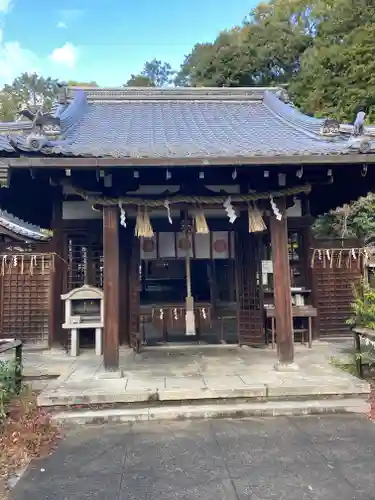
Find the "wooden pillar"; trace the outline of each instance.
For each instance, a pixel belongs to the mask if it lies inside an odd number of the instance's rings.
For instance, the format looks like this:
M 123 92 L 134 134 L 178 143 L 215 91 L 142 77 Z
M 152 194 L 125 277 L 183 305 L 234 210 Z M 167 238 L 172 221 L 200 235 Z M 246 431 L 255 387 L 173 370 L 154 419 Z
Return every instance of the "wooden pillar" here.
M 275 315 L 276 322 L 277 342 L 277 348 L 279 365 L 292 365 L 294 361 L 294 347 L 293 328 L 292 311 L 290 271 L 288 249 L 288 239 L 286 209 L 286 201 L 284 197 L 277 201 L 277 205 L 282 215 L 282 220 L 277 220 L 273 214 L 270 218 L 270 227 L 272 252 L 274 287 Z
M 120 310 L 119 293 L 120 289 L 119 284 L 120 280 L 119 263 L 119 226 L 118 207 L 114 206 L 105 206 L 103 209 L 103 243 L 104 265 L 104 332 L 103 345 L 104 365 L 105 371 L 116 371 L 119 367 L 119 349 L 120 327 Z
M 60 258 L 64 253 L 64 241 L 62 227 L 62 208 L 63 198 L 61 186 L 53 188 L 54 190 L 52 213 L 52 225 L 53 235 L 50 248 L 53 255 L 53 268 L 50 277 L 50 293 L 49 316 L 49 347 L 58 344 L 64 344 L 64 333 L 62 328 L 63 318 L 63 304 L 61 298 L 63 291 L 63 284 L 64 260 Z

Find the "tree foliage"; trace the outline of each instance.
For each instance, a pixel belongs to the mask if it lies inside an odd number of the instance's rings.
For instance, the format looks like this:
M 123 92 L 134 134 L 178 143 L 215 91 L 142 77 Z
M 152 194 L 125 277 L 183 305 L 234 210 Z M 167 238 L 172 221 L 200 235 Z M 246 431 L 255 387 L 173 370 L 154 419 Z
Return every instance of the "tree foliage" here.
M 45 78 L 40 76 L 35 73 L 32 74 L 24 73 L 18 77 L 9 85 L 5 85 L 3 89 L 0 93 L 0 121 L 14 121 L 19 116 L 19 112 L 22 107 L 41 108 L 45 110 L 50 110 L 53 103 L 58 95 L 58 80 L 50 78 Z M 99 87 L 95 81 L 83 82 L 69 80 L 66 85 L 80 87 Z
M 364 106 L 369 114 L 369 120 L 375 120 L 375 110 L 372 106 L 375 98 L 375 61 L 373 55 L 373 43 L 375 32 L 375 10 L 373 2 L 362 0 L 358 2 L 351 0 L 340 0 L 337 2 L 320 4 L 321 14 L 313 44 L 302 54 L 300 71 L 290 83 L 290 89 L 295 98 L 295 103 L 301 107 L 304 111 L 319 116 L 328 116 L 349 122 L 353 121 L 359 106 Z
M 138 74 L 132 74 L 130 78 L 126 83 L 125 86 L 133 86 L 156 87 L 162 87 L 172 83 L 173 79 L 174 73 L 171 66 L 168 62 L 162 62 L 161 60 L 153 59 L 151 61 L 147 61 L 144 65 L 142 71 Z
M 58 90 L 58 81 L 54 79 L 41 77 L 35 73 L 31 74 L 27 73 L 23 73 L 18 77 L 9 85 L 5 85 L 0 94 L 0 121 L 14 121 L 18 116 L 19 110 L 24 107 L 41 108 L 45 110 L 50 110 L 53 102 L 57 96 Z
M 0 120 L 4 122 L 10 122 L 14 121 L 17 117 L 18 111 L 18 107 L 17 103 L 10 94 L 2 91 L 0 94 Z
M 175 79 L 175 85 L 210 86 L 287 85 L 294 102 L 306 113 L 317 116 L 327 116 L 345 121 L 352 122 L 359 107 L 364 105 L 368 112 L 370 120 L 375 120 L 375 67 L 375 59 L 373 55 L 373 42 L 375 34 L 375 4 L 372 0 L 272 0 L 267 3 L 260 3 L 239 27 L 220 33 L 214 42 L 196 44 L 185 58 Z
M 322 216 L 317 219 L 313 228 L 316 236 L 348 237 L 351 236 L 360 238 L 366 241 L 375 237 L 375 193 L 369 193 L 366 197 L 362 197 L 350 204 Z
M 375 329 L 375 290 L 363 281 L 354 289 L 354 301 L 351 305 L 352 312 L 352 316 L 347 320 L 347 324 L 353 326 Z
M 15 102 L 19 105 L 21 104 L 27 106 L 40 107 L 49 110 L 57 94 L 59 81 L 50 77 L 46 78 L 40 76 L 35 73 L 31 74 L 27 73 L 23 73 L 13 81 L 12 85 L 5 85 L 4 92 L 12 97 Z
M 98 85 L 95 81 L 85 82 L 78 81 L 74 80 L 69 80 L 67 83 L 68 86 L 73 87 L 88 87 L 97 88 L 98 86 Z
M 191 53 L 187 55 L 176 77 L 177 84 L 181 81 L 186 82 L 193 86 L 232 86 L 269 85 L 277 83 L 286 83 L 300 69 L 300 58 L 302 54 L 312 43 L 312 37 L 305 13 L 307 7 L 303 4 L 296 1 L 281 2 L 281 0 L 273 0 L 269 3 L 262 3 L 250 13 L 249 18 L 240 26 L 221 33 L 213 43 L 198 44 L 193 49 Z
M 132 87 L 155 87 L 155 83 L 151 80 L 149 76 L 145 76 L 141 74 L 132 74 L 130 78 L 126 83 L 125 86 Z

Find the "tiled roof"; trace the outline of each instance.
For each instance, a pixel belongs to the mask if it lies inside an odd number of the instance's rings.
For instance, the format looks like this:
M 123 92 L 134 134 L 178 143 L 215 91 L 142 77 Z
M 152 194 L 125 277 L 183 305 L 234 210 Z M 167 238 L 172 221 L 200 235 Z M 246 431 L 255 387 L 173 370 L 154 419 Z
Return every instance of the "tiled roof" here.
M 2 227 L 15 234 L 27 240 L 33 240 L 46 241 L 51 238 L 51 234 L 49 231 L 42 229 L 38 226 L 33 225 L 18 218 L 3 210 L 0 210 L 0 232 Z
M 10 134 L 26 134 L 32 131 L 33 125 L 29 120 L 20 120 L 18 121 L 10 122 L 6 122 L 0 123 L 0 151 L 8 153 L 15 153 L 16 151 L 11 143 L 10 138 Z
M 14 147 L 10 144 L 9 137 L 6 135 L 1 135 L 0 133 L 0 152 L 9 153 L 14 153 L 15 151 Z
M 323 137 L 320 132 L 324 121 L 306 116 L 280 99 L 276 89 L 244 88 L 226 89 L 120 89 L 114 90 L 102 89 L 68 90 L 68 104 L 58 108 L 61 132 L 58 140 L 42 139 L 38 153 L 71 156 L 160 159 L 167 158 L 236 158 L 257 156 L 262 157 L 305 155 L 333 155 L 349 153 L 348 134 L 335 137 Z M 0 135 L 0 151 L 8 153 L 35 151 L 31 146 L 26 134 Z

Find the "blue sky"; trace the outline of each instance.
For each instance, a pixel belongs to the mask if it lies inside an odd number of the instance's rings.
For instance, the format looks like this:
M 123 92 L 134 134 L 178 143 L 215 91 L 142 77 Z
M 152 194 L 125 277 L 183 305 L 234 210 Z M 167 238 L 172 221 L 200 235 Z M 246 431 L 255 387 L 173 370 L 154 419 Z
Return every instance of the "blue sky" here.
M 214 40 L 219 31 L 238 25 L 258 2 L 254 0 L 184 0 L 59 0 L 0 0 L 0 85 L 10 82 L 23 71 L 32 71 L 66 80 L 95 81 L 104 86 L 118 86 L 124 83 L 131 74 L 139 72 L 145 61 L 154 58 L 169 62 L 177 70 L 185 54 L 189 53 L 195 43 Z

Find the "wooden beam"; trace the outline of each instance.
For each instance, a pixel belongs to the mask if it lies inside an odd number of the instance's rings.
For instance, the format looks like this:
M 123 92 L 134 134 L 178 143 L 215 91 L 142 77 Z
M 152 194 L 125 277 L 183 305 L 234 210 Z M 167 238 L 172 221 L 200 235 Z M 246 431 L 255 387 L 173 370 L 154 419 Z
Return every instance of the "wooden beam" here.
M 103 343 L 104 365 L 106 371 L 116 371 L 119 367 L 119 349 L 120 327 L 120 307 L 119 296 L 120 288 L 119 283 L 120 279 L 119 258 L 119 226 L 118 207 L 110 206 L 103 209 L 103 243 L 104 265 L 104 336 Z
M 294 363 L 294 342 L 292 312 L 291 287 L 290 268 L 289 264 L 288 245 L 287 219 L 285 213 L 285 197 L 276 201 L 283 218 L 279 220 L 274 216 L 270 216 L 270 226 L 272 253 L 274 285 L 274 290 L 275 312 L 277 339 L 277 349 L 280 366 Z

